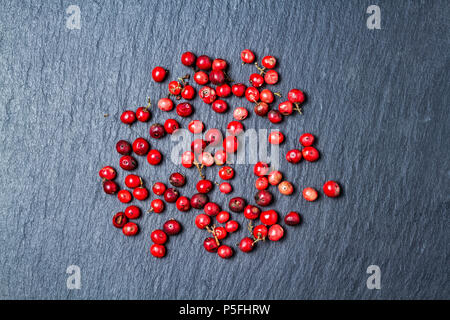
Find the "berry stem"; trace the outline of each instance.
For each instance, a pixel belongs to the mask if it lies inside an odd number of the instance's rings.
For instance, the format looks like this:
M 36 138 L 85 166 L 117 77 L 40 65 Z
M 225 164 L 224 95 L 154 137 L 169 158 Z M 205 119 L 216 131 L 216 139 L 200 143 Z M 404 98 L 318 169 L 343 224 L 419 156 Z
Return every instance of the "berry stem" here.
M 146 107 L 144 109 L 145 111 L 149 111 L 148 110 L 151 106 L 151 100 L 149 96 L 148 98 L 148 103 Z
M 205 179 L 205 175 L 202 172 L 202 168 L 203 170 L 204 165 L 199 166 L 201 165 L 199 163 L 195 161 L 194 164 L 196 166 L 200 176 L 203 179 Z
M 294 109 L 299 112 L 299 114 L 303 115 L 302 109 L 298 103 L 293 104 L 295 105 Z
M 259 67 L 258 63 L 256 62 L 255 61 L 255 65 L 258 70 L 259 70 L 260 74 L 261 75 L 265 74 L 266 71 L 264 70 L 267 68 L 263 67 L 264 68 Z
M 212 227 L 212 228 L 208 226 L 206 226 L 206 230 L 211 233 L 212 233 L 213 236 L 215 240 L 217 245 L 220 246 L 220 243 L 216 235 L 215 230 L 216 228 L 215 223 Z

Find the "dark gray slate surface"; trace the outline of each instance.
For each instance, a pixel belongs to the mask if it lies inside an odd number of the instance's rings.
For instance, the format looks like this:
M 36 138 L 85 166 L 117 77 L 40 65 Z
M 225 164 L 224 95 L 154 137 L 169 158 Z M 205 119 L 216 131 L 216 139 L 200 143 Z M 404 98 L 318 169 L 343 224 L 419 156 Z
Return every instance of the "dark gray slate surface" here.
M 366 9 L 373 1 L 203 1 L 104 2 L 98 1 L 1 1 L 0 20 L 0 175 L 1 195 L 0 298 L 40 299 L 130 298 L 135 299 L 215 299 L 220 298 L 277 299 L 346 298 L 354 299 L 449 298 L 449 136 L 449 6 L 447 1 L 376 1 L 382 12 L 382 30 L 368 30 Z M 282 81 L 276 88 L 285 93 L 294 86 L 304 89 L 310 97 L 303 117 L 295 116 L 285 121 L 288 138 L 282 149 L 283 153 L 296 145 L 300 132 L 315 132 L 322 157 L 318 164 L 282 165 L 282 171 L 297 187 L 296 196 L 277 198 L 275 206 L 283 214 L 294 208 L 303 214 L 304 225 L 289 229 L 284 242 L 261 245 L 252 255 L 237 254 L 230 262 L 204 252 L 201 244 L 205 235 L 193 226 L 194 211 L 182 215 L 172 208 L 161 215 L 149 215 L 139 220 L 144 232 L 134 238 L 126 238 L 110 224 L 112 214 L 122 208 L 116 198 L 104 195 L 97 173 L 104 164 L 119 165 L 114 148 L 116 140 L 148 135 L 148 124 L 138 124 L 130 128 L 117 122 L 123 108 L 143 105 L 148 94 L 155 100 L 164 94 L 167 83 L 159 87 L 149 79 L 154 65 L 169 66 L 174 77 L 187 71 L 179 62 L 180 53 L 188 50 L 226 59 L 232 63 L 230 74 L 236 81 L 246 81 L 252 67 L 239 65 L 239 52 L 249 47 L 260 55 L 273 54 L 278 58 Z M 149 232 L 170 217 L 176 217 L 184 224 L 184 232 L 169 242 L 167 259 L 157 260 L 149 256 Z M 341 182 L 345 195 L 337 200 L 323 198 L 310 205 L 299 197 L 299 188 L 309 185 L 318 188 L 330 177 Z M 225 127 L 232 114 L 218 115 L 197 100 L 195 117 L 207 122 L 209 127 Z M 251 198 L 251 166 L 236 166 L 239 178 L 233 182 L 236 194 Z M 177 168 L 167 159 L 161 168 L 152 168 L 142 161 L 138 171 L 151 185 L 156 175 L 164 179 Z M 67 30 L 65 9 L 71 4 L 81 6 L 82 30 Z M 382 290 L 366 289 L 366 267 L 379 264 L 382 274 Z M 66 267 L 73 264 L 81 267 L 82 289 L 66 289 Z M 253 116 L 244 122 L 247 128 L 266 128 L 268 122 Z M 184 170 L 192 184 L 181 192 L 191 196 L 197 172 Z M 163 151 L 170 146 L 169 138 L 152 144 Z M 216 190 L 212 198 L 223 205 L 230 197 L 220 196 Z M 243 229 L 226 241 L 233 244 L 246 233 Z M 155 111 L 155 117 L 161 122 L 172 115 Z M 233 98 L 230 105 L 248 104 Z M 212 178 L 217 168 L 207 170 Z

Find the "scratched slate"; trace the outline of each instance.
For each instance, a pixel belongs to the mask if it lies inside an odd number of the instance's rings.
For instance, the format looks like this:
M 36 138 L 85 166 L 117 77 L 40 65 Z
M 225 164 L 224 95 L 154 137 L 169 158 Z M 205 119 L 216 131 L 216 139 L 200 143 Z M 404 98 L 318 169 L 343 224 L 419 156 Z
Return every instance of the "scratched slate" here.
M 449 298 L 449 140 L 449 4 L 445 1 L 376 1 L 381 9 L 381 30 L 368 30 L 366 25 L 368 1 L 45 1 L 1 1 L 0 17 L 0 163 L 1 207 L 0 292 L 1 299 L 439 299 Z M 281 80 L 276 90 L 286 93 L 292 86 L 304 89 L 308 96 L 304 116 L 291 116 L 281 127 L 288 137 L 280 152 L 297 147 L 300 132 L 316 133 L 321 160 L 314 164 L 304 162 L 295 166 L 283 162 L 281 170 L 296 186 L 295 196 L 277 198 L 274 207 L 283 215 L 293 208 L 301 213 L 305 223 L 298 227 L 287 227 L 286 238 L 279 243 L 263 243 L 251 254 L 238 253 L 228 262 L 204 251 L 201 244 L 206 234 L 193 226 L 194 211 L 179 214 L 172 205 L 162 215 L 150 214 L 137 220 L 143 231 L 135 238 L 126 238 L 110 224 L 112 215 L 126 206 L 103 193 L 97 171 L 104 165 L 119 166 L 114 146 L 117 140 L 148 136 L 149 123 L 177 116 L 153 110 L 152 122 L 127 127 L 117 120 L 124 109 L 144 105 L 148 94 L 155 101 L 166 93 L 167 79 L 162 86 L 151 81 L 151 68 L 159 64 L 170 69 L 170 79 L 190 71 L 179 63 L 181 53 L 187 50 L 225 59 L 232 64 L 228 74 L 236 81 L 246 82 L 254 67 L 240 65 L 239 52 L 247 47 L 261 56 L 271 54 L 278 58 Z M 185 231 L 169 240 L 167 258 L 158 261 L 149 254 L 150 232 L 172 216 L 181 221 Z M 177 167 L 166 158 L 161 167 L 151 167 L 140 156 L 138 172 L 149 185 L 177 170 L 186 173 L 190 184 L 179 191 L 191 197 L 198 172 Z M 210 198 L 224 206 L 232 196 L 241 195 L 252 201 L 252 165 L 238 165 L 233 194 L 225 197 L 215 190 Z M 335 200 L 322 196 L 316 203 L 307 203 L 298 195 L 303 186 L 320 188 L 326 179 L 337 179 L 343 187 L 343 196 Z M 208 127 L 224 128 L 233 115 L 218 115 L 197 99 L 193 119 L 204 120 Z M 66 289 L 66 267 L 77 264 L 81 269 L 81 290 Z M 73 3 L 81 8 L 81 30 L 66 29 L 67 7 Z M 381 267 L 381 290 L 368 290 L 366 285 L 368 265 Z M 253 116 L 244 121 L 246 128 L 277 128 L 264 119 Z M 150 144 L 166 153 L 171 144 L 169 137 Z M 232 246 L 247 233 L 244 227 L 225 241 Z M 251 107 L 246 101 L 231 97 L 229 105 Z M 208 168 L 206 174 L 215 180 L 217 168 Z M 125 173 L 119 170 L 118 182 L 122 183 Z M 190 119 L 178 119 L 185 128 Z M 243 216 L 233 215 L 242 224 Z M 142 207 L 148 208 L 150 199 Z

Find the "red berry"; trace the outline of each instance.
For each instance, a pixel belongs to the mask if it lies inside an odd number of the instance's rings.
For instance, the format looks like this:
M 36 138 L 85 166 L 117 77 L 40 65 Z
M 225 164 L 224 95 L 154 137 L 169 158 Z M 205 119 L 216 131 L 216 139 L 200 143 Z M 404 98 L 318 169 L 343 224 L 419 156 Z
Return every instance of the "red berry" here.
M 286 155 L 286 160 L 291 163 L 296 163 L 300 162 L 302 158 L 302 154 L 300 150 L 296 149 L 293 149 L 289 151 L 288 152 Z
M 229 208 L 231 211 L 239 213 L 239 212 L 243 212 L 246 205 L 246 200 L 240 197 L 233 197 L 229 202 Z
M 225 226 L 225 230 L 229 233 L 232 233 L 238 230 L 239 226 L 239 224 L 238 222 L 234 220 L 231 220 L 227 222 Z
M 123 123 L 128 124 L 130 125 L 136 121 L 136 116 L 134 112 L 129 110 L 125 111 L 124 111 L 121 116 L 120 119 Z
M 184 186 L 186 182 L 186 178 L 183 174 L 176 172 L 177 173 L 172 173 L 169 178 L 169 183 L 175 187 L 180 187 Z
M 296 212 L 292 212 L 294 211 L 290 212 L 285 216 L 284 221 L 287 225 L 292 226 L 300 224 L 301 220 L 300 215 Z
M 211 153 L 207 152 L 202 152 L 198 157 L 199 164 L 200 163 L 208 167 L 212 166 L 215 162 L 214 158 Z
M 212 69 L 215 70 L 225 70 L 227 67 L 227 62 L 223 59 L 214 59 L 212 63 Z
M 231 87 L 227 84 L 223 84 L 217 87 L 216 86 L 216 90 L 217 96 L 222 97 L 227 97 L 231 95 Z
M 139 137 L 141 138 L 138 138 L 134 141 L 132 146 L 133 150 L 134 153 L 140 156 L 142 156 L 147 154 L 150 148 L 150 143 L 149 145 L 148 141 L 143 138 Z
M 216 100 L 217 96 L 217 95 L 214 89 L 208 86 L 205 86 L 200 89 L 199 94 L 200 98 L 202 99 L 204 103 L 209 104 L 210 104 Z
M 238 97 L 242 97 L 245 93 L 247 86 L 241 83 L 237 83 L 232 86 L 232 90 L 231 88 L 233 94 Z
M 185 102 L 178 104 L 176 107 L 176 111 L 179 116 L 183 117 L 187 117 L 191 115 L 194 111 L 193 107 L 190 103 Z
M 154 123 L 156 124 L 152 124 L 149 130 L 149 133 L 152 138 L 159 139 L 165 136 L 166 132 L 165 131 L 164 126 L 158 123 Z
M 278 105 L 278 109 L 281 114 L 284 115 L 291 115 L 293 111 L 293 104 L 289 101 L 284 101 Z
M 225 81 L 225 75 L 223 71 L 221 70 L 212 70 L 209 74 L 209 78 L 210 82 L 216 85 L 220 85 L 224 83 Z
M 201 139 L 195 139 L 191 144 L 191 151 L 197 154 L 200 154 L 206 148 L 207 144 L 205 140 Z
M 204 179 L 197 182 L 199 183 L 196 184 L 196 188 L 199 193 L 208 193 L 212 190 L 213 186 L 212 182 L 209 180 Z
M 204 85 L 208 83 L 209 82 L 209 78 L 208 74 L 203 71 L 199 71 L 194 74 L 194 80 L 197 84 L 202 85 Z
M 264 177 L 260 177 L 255 181 L 255 185 L 256 189 L 260 190 L 264 190 L 268 188 L 269 183 L 267 178 L 263 176 Z
M 206 251 L 215 253 L 216 252 L 217 252 L 219 245 L 218 247 L 217 243 L 214 238 L 210 237 L 209 237 L 205 239 L 203 245 Z
M 124 140 L 119 140 L 116 145 L 116 149 L 119 154 L 126 155 L 130 154 L 132 150 L 130 143 Z
M 131 202 L 132 198 L 132 197 L 131 193 L 127 190 L 120 190 L 118 193 L 118 198 L 121 203 L 127 203 Z
M 205 134 L 205 139 L 209 146 L 215 146 L 222 142 L 223 138 L 222 134 L 220 130 L 215 128 L 211 128 L 213 129 L 209 129 Z
M 228 109 L 228 105 L 224 100 L 218 99 L 220 100 L 216 100 L 212 103 L 212 107 L 213 111 L 217 112 L 218 113 L 223 113 L 227 111 Z
M 209 216 L 215 216 L 221 211 L 219 205 L 213 202 L 208 202 L 204 207 L 204 212 Z
M 231 135 L 236 136 L 240 134 L 244 131 L 244 127 L 242 123 L 238 121 L 231 121 L 227 126 L 227 132 Z
M 277 83 L 279 79 L 279 75 L 278 75 L 277 71 L 273 70 L 270 70 L 266 72 L 264 76 L 264 80 L 267 84 L 272 85 L 276 84 Z
M 264 56 L 262 60 L 262 64 L 265 68 L 270 69 L 274 68 L 276 64 L 276 58 L 272 56 Z
M 167 119 L 164 124 L 164 128 L 167 133 L 172 134 L 177 130 L 181 127 L 180 126 L 178 122 L 174 119 Z
M 157 150 L 153 149 L 152 151 L 151 149 L 147 155 L 147 160 L 151 165 L 155 165 L 159 164 L 162 160 L 162 156 L 160 152 Z
M 253 232 L 253 236 L 258 239 L 264 239 L 267 237 L 268 231 L 267 227 L 264 225 L 259 225 L 255 227 L 254 226 Z
M 178 221 L 174 219 L 169 219 L 171 220 L 166 221 L 163 226 L 163 230 L 166 234 L 170 236 L 178 234 L 181 230 L 181 226 L 179 222 Z
M 259 208 L 255 206 L 251 205 L 247 205 L 244 210 L 244 217 L 250 220 L 254 220 L 258 218 L 261 212 Z
M 164 211 L 165 206 L 163 201 L 160 199 L 154 199 L 151 203 L 151 210 L 149 211 L 152 211 L 156 213 L 162 213 L 160 212 Z
M 193 165 L 195 158 L 195 157 L 194 153 L 190 151 L 187 151 L 182 154 L 182 156 L 181 163 L 183 167 L 187 168 L 191 168 Z
M 233 112 L 233 117 L 237 120 L 243 120 L 247 118 L 248 116 L 248 110 L 246 108 L 242 107 L 237 107 Z
M 239 247 L 242 252 L 247 252 L 245 253 L 252 251 L 254 247 L 254 240 L 249 237 L 246 237 L 242 239 L 239 244 Z
M 141 214 L 141 212 L 139 208 L 137 206 L 131 205 L 132 206 L 128 206 L 124 211 L 124 212 L 128 219 L 134 219 L 138 218 Z
M 138 121 L 142 122 L 146 122 L 150 119 L 151 115 L 151 114 L 147 107 L 139 107 L 136 111 L 136 117 Z
M 257 88 L 253 87 L 248 87 L 245 92 L 245 96 L 248 101 L 256 103 L 259 99 L 260 98 L 260 94 Z
M 269 240 L 274 241 L 278 241 L 282 238 L 284 234 L 284 230 L 280 225 L 276 224 L 269 228 L 268 235 Z
M 166 234 L 162 230 L 158 229 L 157 229 L 153 231 L 150 236 L 151 240 L 156 244 L 161 244 L 159 245 L 165 244 L 168 238 Z
M 181 57 L 181 60 L 182 64 L 189 67 L 194 65 L 196 61 L 196 57 L 194 53 L 187 51 L 189 52 L 184 52 Z
M 228 166 L 223 166 L 219 171 L 219 177 L 224 180 L 229 180 L 233 178 L 234 176 L 234 169 Z
M 267 163 L 263 162 L 259 162 L 254 165 L 254 170 L 253 170 L 255 175 L 259 177 L 267 175 L 269 171 L 269 166 Z
M 138 187 L 133 190 L 133 196 L 138 200 L 143 201 L 147 199 L 149 194 L 148 190 L 144 187 Z
M 272 131 L 269 135 L 268 140 L 270 144 L 278 145 L 282 143 L 284 140 L 284 136 L 282 132 L 278 131 Z
M 260 74 L 254 73 L 250 75 L 249 80 L 249 81 L 253 87 L 257 88 L 261 87 L 264 83 L 264 78 Z
M 112 220 L 113 224 L 116 228 L 123 228 L 123 227 L 128 221 L 128 219 L 124 213 L 125 212 L 119 212 L 115 214 Z
M 303 103 L 305 99 L 304 93 L 301 90 L 297 89 L 293 89 L 288 92 L 288 99 L 291 103 L 298 104 Z
M 313 147 L 305 147 L 302 151 L 303 158 L 308 161 L 311 162 L 317 161 L 319 158 L 319 153 L 317 149 Z
M 132 156 L 126 155 L 124 156 L 122 156 L 119 161 L 119 164 L 121 168 L 128 171 L 133 170 L 137 167 L 137 162 Z
M 217 250 L 218 254 L 221 258 L 226 259 L 231 258 L 233 255 L 233 249 L 230 247 L 226 245 L 221 245 Z
M 254 198 L 257 204 L 264 207 L 270 205 L 272 202 L 273 197 L 271 193 L 269 191 L 265 190 L 261 190 L 259 191 L 258 191 Z
M 281 194 L 286 195 L 291 195 L 293 193 L 294 189 L 291 183 L 287 181 L 283 181 L 278 185 L 278 189 Z
M 222 223 L 222 224 L 227 222 L 230 218 L 230 214 L 229 213 L 225 211 L 221 211 L 216 217 L 217 222 Z
M 267 115 L 270 122 L 275 124 L 278 123 L 282 122 L 283 118 L 283 115 L 277 110 L 270 110 Z
M 99 172 L 99 176 L 103 179 L 110 180 L 114 180 L 116 176 L 116 170 L 110 166 L 104 166 Z
M 263 117 L 267 115 L 269 111 L 269 106 L 268 104 L 263 102 L 260 102 L 255 104 L 254 111 L 256 115 Z
M 279 171 L 273 171 L 269 173 L 268 178 L 268 182 L 272 185 L 278 185 L 281 181 L 283 177 L 282 173 Z
M 211 60 L 208 56 L 204 55 L 202 55 L 197 58 L 196 65 L 199 69 L 203 70 L 207 70 L 211 69 L 212 64 Z
M 215 153 L 214 158 L 216 165 L 221 165 L 225 164 L 227 159 L 227 155 L 225 151 L 223 150 L 219 150 Z
M 192 120 L 188 125 L 188 129 L 191 133 L 196 134 L 200 134 L 204 129 L 204 125 L 202 121 L 198 120 Z
M 227 232 L 225 228 L 223 227 L 218 227 L 214 229 L 214 232 L 216 236 L 219 240 L 221 240 L 227 237 Z
M 164 183 L 160 182 L 155 182 L 152 188 L 153 193 L 156 195 L 163 195 L 166 190 L 166 185 Z
M 150 249 L 151 254 L 155 257 L 158 258 L 162 258 L 164 257 L 166 253 L 166 249 L 165 246 L 158 244 L 153 244 Z
M 227 182 L 224 182 L 220 184 L 219 187 L 220 192 L 224 193 L 225 194 L 231 193 L 232 192 L 232 188 L 231 184 Z
M 228 153 L 234 153 L 237 151 L 238 147 L 238 138 L 237 140 L 236 136 L 228 136 L 224 139 L 223 144 L 223 146 L 224 150 Z
M 169 203 L 175 203 L 179 196 L 179 193 L 177 189 L 171 188 L 169 188 L 165 191 L 164 196 L 164 200 Z
M 196 226 L 200 229 L 205 229 L 206 227 L 206 226 L 210 225 L 211 221 L 211 219 L 208 215 L 204 214 L 200 214 L 196 216 L 195 222 Z
M 118 190 L 119 188 L 117 184 L 113 181 L 108 180 L 103 182 L 103 189 L 105 193 L 110 194 L 115 194 Z
M 274 101 L 274 95 L 271 91 L 267 89 L 263 89 L 260 93 L 260 100 L 263 102 L 270 104 Z
M 177 81 L 171 81 L 170 83 L 169 81 L 168 87 L 169 93 L 175 96 L 179 96 L 181 92 L 182 88 L 181 84 Z
M 139 176 L 132 174 L 128 175 L 127 175 L 125 179 L 125 185 L 129 188 L 133 189 L 138 187 L 142 185 L 142 180 Z
M 155 82 L 160 82 L 164 81 L 164 80 L 166 76 L 166 70 L 163 68 L 159 66 L 157 67 L 155 67 L 152 71 L 152 77 Z
M 314 188 L 308 187 L 304 189 L 302 193 L 305 200 L 313 202 L 314 201 L 318 198 L 318 193 Z
M 168 98 L 161 98 L 158 102 L 158 104 L 157 105 L 160 110 L 165 111 L 167 112 L 172 110 L 174 106 L 173 101 Z
M 338 183 L 330 180 L 331 181 L 328 181 L 324 184 L 323 189 L 324 193 L 329 197 L 338 197 L 340 194 L 340 187 Z
M 197 193 L 192 196 L 190 202 L 191 202 L 191 206 L 196 209 L 203 209 L 205 206 L 209 201 L 209 197 L 205 194 Z
M 195 93 L 196 93 L 194 88 L 190 85 L 185 85 L 181 92 L 181 94 L 182 98 L 187 100 L 191 100 L 195 97 Z
M 278 220 L 278 213 L 274 210 L 270 210 L 262 212 L 261 211 L 260 220 L 263 224 L 264 224 L 268 226 L 275 224 Z
M 127 236 L 133 236 L 137 234 L 139 230 L 138 225 L 132 222 L 129 222 L 125 224 L 122 229 L 124 235 Z
M 241 52 L 241 58 L 244 63 L 249 63 L 247 64 L 253 63 L 255 59 L 255 55 L 251 50 L 247 49 L 246 49 Z
M 187 197 L 183 196 L 182 196 L 178 198 L 176 202 L 176 206 L 179 211 L 185 212 L 189 210 L 190 208 L 190 201 Z
M 314 142 L 315 138 L 312 134 L 308 133 L 307 133 L 300 135 L 299 142 L 300 142 L 302 146 L 307 147 L 311 146 Z

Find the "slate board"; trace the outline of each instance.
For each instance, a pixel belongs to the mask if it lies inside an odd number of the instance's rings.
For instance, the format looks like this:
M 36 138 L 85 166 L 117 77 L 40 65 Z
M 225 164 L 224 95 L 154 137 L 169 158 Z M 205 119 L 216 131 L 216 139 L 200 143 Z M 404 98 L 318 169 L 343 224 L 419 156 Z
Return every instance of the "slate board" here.
M 76 1 L 1 1 L 0 20 L 0 162 L 1 207 L 0 292 L 1 299 L 407 299 L 449 299 L 449 136 L 449 4 L 445 1 L 376 1 L 381 9 L 381 30 L 369 30 L 366 25 L 368 1 Z M 112 215 L 122 208 L 115 197 L 103 194 L 97 171 L 108 163 L 118 168 L 118 156 L 113 148 L 117 140 L 148 136 L 149 124 L 123 125 L 117 120 L 124 109 L 144 105 L 149 94 L 155 100 L 165 95 L 167 82 L 159 86 L 150 80 L 151 69 L 158 64 L 170 68 L 172 78 L 188 71 L 179 62 L 181 53 L 187 50 L 225 59 L 231 63 L 230 77 L 245 83 L 253 67 L 240 65 L 239 54 L 243 48 L 252 48 L 260 57 L 270 53 L 278 58 L 281 81 L 275 88 L 285 94 L 292 86 L 304 89 L 308 96 L 304 116 L 292 116 L 281 126 L 288 138 L 281 149 L 283 153 L 298 145 L 298 136 L 303 132 L 316 133 L 322 157 L 318 163 L 282 164 L 282 172 L 297 186 L 295 197 L 277 197 L 273 207 L 283 214 L 292 209 L 301 212 L 305 222 L 298 228 L 288 228 L 284 242 L 262 244 L 250 255 L 239 253 L 227 262 L 203 251 L 202 242 L 206 235 L 193 226 L 194 211 L 182 214 L 171 208 L 161 215 L 149 215 L 138 220 L 143 232 L 134 238 L 126 238 L 110 224 Z M 171 216 L 183 222 L 184 232 L 170 240 L 167 257 L 161 261 L 149 256 L 149 233 Z M 299 188 L 310 185 L 319 189 L 327 178 L 340 181 L 345 193 L 337 200 L 322 197 L 315 203 L 306 203 L 299 195 Z M 253 196 L 253 178 L 251 165 L 238 165 L 233 195 Z M 212 127 L 224 128 L 232 114 L 218 115 L 196 99 L 194 116 Z M 149 184 L 179 169 L 166 159 L 162 167 L 152 168 L 141 157 L 138 172 Z M 66 8 L 73 3 L 81 7 L 81 30 L 66 29 Z M 77 264 L 81 269 L 81 290 L 66 289 L 66 267 Z M 368 265 L 381 267 L 381 290 L 368 290 L 366 285 Z M 247 128 L 276 128 L 263 119 L 252 116 L 244 122 Z M 180 191 L 189 196 L 193 194 L 197 171 L 184 170 L 191 184 Z M 151 144 L 164 151 L 172 145 L 169 138 Z M 227 244 L 234 244 L 246 233 L 244 228 L 229 238 Z M 155 111 L 153 120 L 161 122 L 174 115 Z M 229 201 L 215 190 L 211 198 L 222 205 Z M 235 98 L 228 100 L 233 107 L 249 104 Z M 209 177 L 216 177 L 216 168 L 207 170 Z M 119 181 L 123 181 L 125 172 L 119 171 Z M 243 224 L 243 216 L 233 215 Z M 180 120 L 185 127 L 190 119 Z

